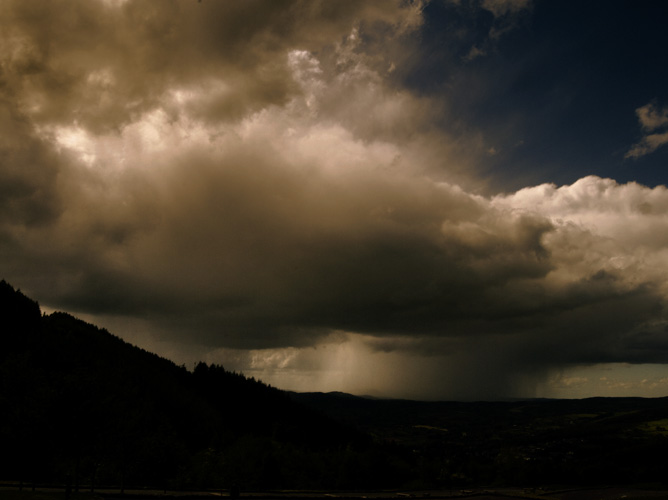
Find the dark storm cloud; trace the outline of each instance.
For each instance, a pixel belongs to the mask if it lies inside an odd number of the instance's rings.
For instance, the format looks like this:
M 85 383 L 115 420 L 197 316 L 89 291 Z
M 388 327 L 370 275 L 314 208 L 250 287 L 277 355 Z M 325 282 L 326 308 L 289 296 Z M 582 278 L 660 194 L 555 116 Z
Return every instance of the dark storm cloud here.
M 33 118 L 43 123 L 76 121 L 90 130 L 101 131 L 122 126 L 143 112 L 159 105 L 165 91 L 174 88 L 207 86 L 207 80 L 225 79 L 225 90 L 210 95 L 195 109 L 205 116 L 237 117 L 267 105 L 284 103 L 295 88 L 284 61 L 286 50 L 291 48 L 314 49 L 347 35 L 352 26 L 368 20 L 394 22 L 397 16 L 397 4 L 375 6 L 366 2 L 306 2 L 297 0 L 284 2 L 202 2 L 188 1 L 152 3 L 148 1 L 116 2 L 111 0 L 37 3 L 7 2 L 3 5 L 4 76 L 21 106 L 31 108 Z
M 11 224 L 23 224 L 30 226 L 49 223 L 56 217 L 60 208 L 59 196 L 54 186 L 60 162 L 47 145 L 31 136 L 29 123 L 8 99 L 1 99 L 0 104 L 0 128 L 2 135 L 0 142 L 0 221 Z
M 550 225 L 527 217 L 508 222 L 500 213 L 490 217 L 484 204 L 450 187 L 385 174 L 380 178 L 354 173 L 337 188 L 334 179 L 287 170 L 258 154 L 225 158 L 234 165 L 227 169 L 203 159 L 183 158 L 160 174 L 167 180 L 162 197 L 155 197 L 147 209 L 115 215 L 114 200 L 84 200 L 98 215 L 71 238 L 88 237 L 89 241 L 66 259 L 76 263 L 81 276 L 70 282 L 69 272 L 60 278 L 68 283 L 68 306 L 89 311 L 164 316 L 167 323 L 201 330 L 202 340 L 213 345 L 254 346 L 312 343 L 314 336 L 335 329 L 380 333 L 418 332 L 439 333 L 452 319 L 514 314 L 506 307 L 479 302 L 486 289 L 525 279 L 541 278 L 550 268 L 540 237 Z M 133 235 L 134 216 L 145 222 L 145 227 Z M 151 212 L 157 219 L 151 227 Z M 114 257 L 121 251 L 122 262 Z
M 316 367 L 343 362 L 349 374 L 376 381 L 370 367 L 393 383 L 392 363 L 406 363 L 414 384 L 422 377 L 423 393 L 489 395 L 546 375 L 550 370 L 579 363 L 667 361 L 663 353 L 668 197 L 666 190 L 588 176 L 562 188 L 546 184 L 492 197 L 480 195 L 477 161 L 490 150 L 481 134 L 447 133 L 440 124 L 451 112 L 456 96 L 425 96 L 402 87 L 397 66 L 411 58 L 423 5 L 356 2 L 151 2 L 110 0 L 43 4 L 5 2 L 2 7 L 0 114 L 0 274 L 50 307 L 137 323 L 160 339 L 233 354 L 238 369 L 268 370 L 273 366 L 309 375 Z M 526 10 L 527 2 L 487 1 L 478 6 L 500 19 Z M 663 110 L 649 109 L 638 119 L 663 124 Z M 376 355 L 383 363 L 361 366 Z

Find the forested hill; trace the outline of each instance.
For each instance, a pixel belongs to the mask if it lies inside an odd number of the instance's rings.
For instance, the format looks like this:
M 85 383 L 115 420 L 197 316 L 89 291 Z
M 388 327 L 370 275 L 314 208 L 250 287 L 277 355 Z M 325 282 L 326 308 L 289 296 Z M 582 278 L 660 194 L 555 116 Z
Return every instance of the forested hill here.
M 131 345 L 105 331 L 62 312 L 42 315 L 38 304 L 4 281 L 0 283 L 0 312 L 3 324 L 0 334 L 0 441 L 4 446 L 0 458 L 0 480 L 64 483 L 68 478 L 75 483 L 176 488 L 228 488 L 235 484 L 245 488 L 339 488 L 387 486 L 390 456 L 361 434 L 292 401 L 286 393 L 216 365 L 198 364 L 192 372 L 154 354 Z M 389 474 L 390 482 L 401 482 L 402 474 Z

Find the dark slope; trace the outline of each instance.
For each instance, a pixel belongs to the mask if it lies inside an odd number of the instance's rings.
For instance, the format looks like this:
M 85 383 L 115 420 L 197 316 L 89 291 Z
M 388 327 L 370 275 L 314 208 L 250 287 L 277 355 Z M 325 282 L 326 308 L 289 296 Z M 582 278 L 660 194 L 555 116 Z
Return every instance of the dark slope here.
M 235 483 L 247 488 L 325 488 L 379 486 L 380 474 L 368 473 L 365 468 L 383 470 L 386 457 L 367 437 L 291 400 L 286 393 L 217 366 L 200 363 L 193 372 L 129 344 L 103 330 L 61 312 L 42 317 L 38 304 L 3 281 L 0 285 L 0 311 L 4 325 L 0 334 L 0 441 L 4 447 L 0 456 L 0 479 L 63 483 L 69 475 L 75 483 L 171 487 L 226 488 Z

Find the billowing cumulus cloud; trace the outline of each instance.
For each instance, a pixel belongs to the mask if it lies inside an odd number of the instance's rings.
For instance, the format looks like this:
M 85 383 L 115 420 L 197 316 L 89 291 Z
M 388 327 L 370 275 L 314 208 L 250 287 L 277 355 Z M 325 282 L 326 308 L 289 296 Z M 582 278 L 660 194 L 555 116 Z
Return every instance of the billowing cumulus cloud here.
M 177 358 L 185 352 L 297 388 L 326 388 L 432 397 L 492 397 L 531 389 L 564 367 L 582 364 L 668 362 L 665 316 L 668 202 L 667 190 L 588 176 L 567 186 L 541 185 L 506 194 L 484 195 L 475 169 L 480 137 L 450 134 L 437 125 L 448 114 L 449 98 L 425 97 L 405 88 L 394 76 L 396 65 L 409 58 L 423 10 L 420 3 L 330 2 L 128 2 L 18 3 L 3 3 L 0 100 L 1 156 L 0 273 L 49 308 L 63 308 L 123 329 Z M 527 2 L 484 2 L 483 7 L 502 17 L 524 8 Z M 637 114 L 645 127 L 663 126 L 660 109 Z

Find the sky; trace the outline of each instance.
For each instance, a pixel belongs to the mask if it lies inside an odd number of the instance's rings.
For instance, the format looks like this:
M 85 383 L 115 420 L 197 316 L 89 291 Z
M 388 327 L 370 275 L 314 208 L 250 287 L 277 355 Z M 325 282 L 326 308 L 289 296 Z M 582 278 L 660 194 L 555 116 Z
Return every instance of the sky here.
M 58 0 L 48 1 L 0 0 L 0 277 L 39 302 L 44 312 L 64 310 L 189 368 L 199 359 L 241 372 L 281 388 L 302 391 L 339 391 L 385 397 L 474 400 L 517 397 L 668 396 L 668 65 L 668 6 L 656 1 L 442 0 L 266 0 Z

